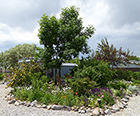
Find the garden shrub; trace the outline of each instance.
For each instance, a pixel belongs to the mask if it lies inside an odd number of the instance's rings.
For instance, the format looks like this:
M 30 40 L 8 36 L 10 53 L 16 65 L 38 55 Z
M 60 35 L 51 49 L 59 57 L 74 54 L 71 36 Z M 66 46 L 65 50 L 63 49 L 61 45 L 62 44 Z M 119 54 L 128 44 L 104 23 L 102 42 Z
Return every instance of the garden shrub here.
M 123 69 L 118 69 L 114 70 L 116 74 L 114 76 L 113 74 L 113 79 L 123 79 L 129 81 L 131 80 L 133 76 L 133 72 L 128 70 L 124 71 Z
M 133 72 L 133 79 L 138 80 L 140 80 L 140 72 Z
M 70 85 L 73 91 L 79 94 L 78 95 L 78 96 L 85 95 L 89 96 L 90 92 L 89 90 L 95 87 L 97 87 L 97 83 L 95 81 L 91 80 L 87 77 L 85 78 L 78 78 L 73 82 L 70 83 Z
M 108 82 L 108 84 L 106 84 L 110 87 L 108 88 L 113 88 L 119 90 L 122 88 L 126 90 L 127 89 L 129 85 L 127 81 L 123 80 L 116 80 Z
M 30 62 L 28 63 L 24 61 L 21 63 L 19 63 L 19 67 L 13 68 L 11 66 L 11 72 L 12 72 L 10 76 L 9 83 L 8 82 L 7 87 L 9 86 L 13 87 L 14 86 L 29 86 L 31 83 L 32 78 L 30 78 L 34 76 L 34 73 L 39 72 L 40 72 L 40 76 L 37 78 L 39 78 L 44 75 L 45 75 L 45 71 L 46 71 L 44 67 L 42 67 L 38 62 L 37 64 L 37 60 L 30 58 Z
M 73 77 L 74 79 L 79 78 L 89 77 L 91 81 L 92 80 L 95 81 L 101 86 L 106 86 L 106 84 L 107 82 L 112 80 L 112 76 L 114 75 L 114 71 L 112 71 L 112 70 L 109 65 L 110 64 L 103 62 L 105 61 L 98 61 L 95 59 L 88 59 L 90 60 L 85 60 L 79 65 L 81 66 L 75 67 L 73 71 L 76 71 L 73 73 Z M 86 63 L 87 61 L 87 65 Z
M 0 73 L 0 81 L 3 80 L 4 76 L 3 73 Z

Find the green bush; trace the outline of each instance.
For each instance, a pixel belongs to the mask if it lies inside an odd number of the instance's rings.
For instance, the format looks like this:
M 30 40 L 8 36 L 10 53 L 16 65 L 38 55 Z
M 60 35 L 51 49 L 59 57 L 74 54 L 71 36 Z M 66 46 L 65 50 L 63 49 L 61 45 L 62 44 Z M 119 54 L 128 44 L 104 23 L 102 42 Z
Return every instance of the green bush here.
M 138 80 L 140 80 L 140 72 L 134 72 L 133 75 L 133 79 Z
M 112 71 L 112 70 L 109 65 L 110 64 L 103 62 L 105 61 L 98 61 L 95 59 L 88 59 L 90 60 L 85 60 L 81 62 L 81 63 L 77 68 L 76 66 L 73 70 L 74 74 L 73 72 L 73 77 L 74 79 L 79 78 L 89 77 L 91 81 L 92 80 L 95 81 L 101 86 L 106 86 L 106 84 L 107 82 L 112 80 L 112 76 L 114 75 L 114 71 Z
M 115 75 L 113 75 L 113 79 L 118 79 L 116 80 L 120 79 L 123 79 L 129 81 L 131 80 L 133 76 L 133 72 L 128 70 L 124 71 L 123 69 L 116 69 L 115 71 L 114 69 Z
M 91 80 L 87 77 L 88 78 L 78 78 L 73 82 L 70 83 L 70 85 L 73 91 L 79 95 L 77 96 L 85 95 L 89 96 L 90 92 L 90 88 L 91 89 L 95 87 L 97 87 L 97 83 L 96 82 Z
M 1 72 L 0 75 L 0 81 L 3 80 L 4 76 Z
M 36 78 L 40 78 L 40 77 L 44 78 L 41 76 L 45 75 L 46 70 L 44 66 L 43 68 L 38 62 L 37 64 L 37 60 L 36 60 L 32 58 L 32 60 L 31 58 L 29 63 L 28 63 L 24 61 L 23 61 L 20 63 L 19 64 L 20 67 L 12 68 L 12 67 L 10 68 L 12 72 L 10 76 L 11 77 L 7 77 L 9 80 L 9 84 L 8 82 L 7 87 L 12 86 L 10 87 L 19 86 L 27 86 L 31 84 L 32 77 L 36 75 L 33 74 L 37 74 L 38 71 L 38 76 L 36 76 Z
M 129 84 L 128 85 L 127 81 L 123 80 L 114 80 L 116 81 L 112 81 L 108 82 L 108 84 L 109 88 L 113 88 L 118 90 L 122 89 L 121 88 L 126 90 L 128 88 Z

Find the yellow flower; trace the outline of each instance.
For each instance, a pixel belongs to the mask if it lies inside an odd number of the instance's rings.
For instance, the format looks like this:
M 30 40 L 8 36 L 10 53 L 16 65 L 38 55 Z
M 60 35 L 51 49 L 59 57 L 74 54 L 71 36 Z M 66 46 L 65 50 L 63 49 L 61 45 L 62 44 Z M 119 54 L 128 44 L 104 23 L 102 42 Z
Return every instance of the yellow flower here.
M 10 67 L 11 70 L 14 68 Z
M 22 76 L 22 74 L 19 75 Z

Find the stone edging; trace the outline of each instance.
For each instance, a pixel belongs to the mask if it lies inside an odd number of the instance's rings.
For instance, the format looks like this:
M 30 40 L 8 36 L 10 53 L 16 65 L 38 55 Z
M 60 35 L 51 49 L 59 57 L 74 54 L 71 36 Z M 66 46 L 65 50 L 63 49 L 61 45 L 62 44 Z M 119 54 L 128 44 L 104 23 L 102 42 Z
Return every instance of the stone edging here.
M 51 110 L 59 110 L 72 111 L 77 112 L 83 114 L 87 113 L 88 114 L 91 116 L 107 115 L 109 115 L 116 112 L 121 111 L 125 108 L 127 108 L 127 104 L 128 106 L 127 102 L 129 101 L 130 97 L 136 96 L 138 95 L 134 94 L 131 96 L 126 95 L 120 102 L 118 100 L 117 103 L 110 107 L 106 107 L 103 109 L 96 107 L 98 108 L 92 108 L 94 107 L 86 109 L 85 106 L 79 107 L 71 107 L 67 106 L 55 105 L 47 105 L 49 106 L 42 104 L 42 105 L 37 102 L 37 100 L 35 100 L 32 102 L 27 102 L 25 101 L 23 102 L 19 100 L 15 100 L 14 95 L 10 93 L 9 95 L 5 96 L 5 98 L 8 104 L 14 104 L 16 106 L 23 105 L 27 107 L 46 108 L 44 109 Z

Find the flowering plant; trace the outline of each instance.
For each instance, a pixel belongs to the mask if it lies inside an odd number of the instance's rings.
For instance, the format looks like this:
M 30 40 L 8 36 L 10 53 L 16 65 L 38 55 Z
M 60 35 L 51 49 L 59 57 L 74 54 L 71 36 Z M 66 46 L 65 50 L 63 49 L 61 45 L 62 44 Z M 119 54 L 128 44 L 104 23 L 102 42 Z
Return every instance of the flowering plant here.
M 101 88 L 93 88 L 91 91 L 94 96 L 98 98 L 102 99 L 102 104 L 106 104 L 105 103 L 108 105 L 113 105 L 115 102 L 115 100 L 114 100 L 112 91 L 108 88 L 110 87 L 103 87 Z

